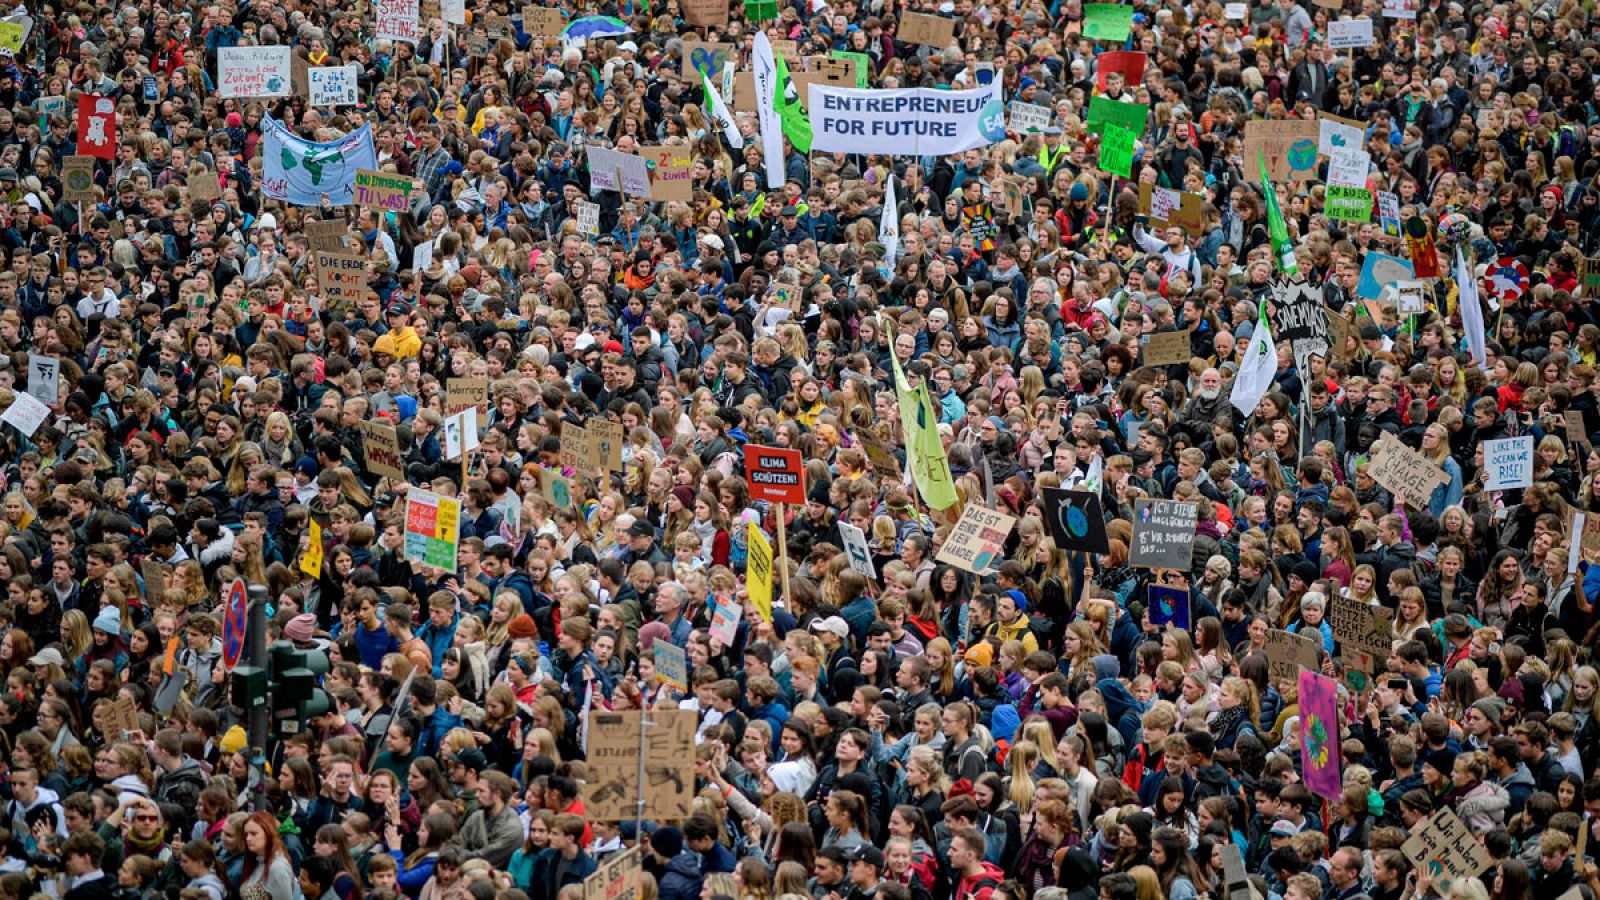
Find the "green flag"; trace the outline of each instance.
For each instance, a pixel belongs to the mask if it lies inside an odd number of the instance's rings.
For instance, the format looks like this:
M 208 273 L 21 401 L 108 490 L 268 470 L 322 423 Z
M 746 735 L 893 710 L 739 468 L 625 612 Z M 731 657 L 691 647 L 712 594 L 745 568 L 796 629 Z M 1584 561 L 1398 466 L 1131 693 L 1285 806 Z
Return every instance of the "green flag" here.
M 897 396 L 908 465 L 913 481 L 931 509 L 946 509 L 959 502 L 952 480 L 945 449 L 938 433 L 938 410 L 924 382 L 912 389 L 893 350 L 894 336 L 892 329 L 885 323 L 885 330 L 890 342 L 890 360 L 895 390 Z
M 1276 194 L 1271 182 L 1263 156 L 1258 150 L 1258 159 L 1265 196 L 1268 218 L 1270 240 L 1278 268 L 1286 275 L 1293 276 L 1299 274 L 1293 244 L 1289 237 Z
M 782 130 L 798 152 L 805 154 L 810 152 L 812 144 L 812 131 L 807 112 L 802 102 L 796 85 L 790 76 L 786 63 L 780 54 L 776 58 L 777 82 L 774 103 L 781 120 Z

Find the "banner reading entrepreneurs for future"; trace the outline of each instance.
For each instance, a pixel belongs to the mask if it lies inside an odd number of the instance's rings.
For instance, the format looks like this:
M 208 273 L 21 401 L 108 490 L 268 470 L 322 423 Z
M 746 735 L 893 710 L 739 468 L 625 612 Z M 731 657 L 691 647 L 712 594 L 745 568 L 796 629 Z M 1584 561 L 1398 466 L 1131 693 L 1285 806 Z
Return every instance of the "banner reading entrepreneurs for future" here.
M 812 126 L 814 151 L 911 155 L 947 155 L 992 144 L 1006 138 L 1006 114 L 998 78 L 982 89 L 958 91 L 927 89 L 878 90 L 845 88 L 811 83 L 808 106 Z

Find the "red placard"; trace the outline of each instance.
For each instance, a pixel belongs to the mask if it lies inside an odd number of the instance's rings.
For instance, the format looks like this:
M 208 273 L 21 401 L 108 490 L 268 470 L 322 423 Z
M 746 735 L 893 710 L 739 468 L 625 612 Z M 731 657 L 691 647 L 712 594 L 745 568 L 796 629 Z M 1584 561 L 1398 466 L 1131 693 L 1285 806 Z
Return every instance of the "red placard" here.
M 1096 56 L 1096 77 L 1099 90 L 1106 91 L 1106 77 L 1114 72 L 1123 74 L 1127 89 L 1134 90 L 1142 83 L 1145 69 L 1148 58 L 1143 51 L 1109 51 Z
M 745 445 L 745 463 L 751 498 L 779 503 L 800 504 L 806 502 L 804 478 L 804 465 L 801 453 L 797 450 L 751 445 Z
M 79 154 L 110 160 L 115 158 L 116 136 L 115 103 L 111 98 L 97 95 L 80 95 L 78 103 L 78 119 L 77 150 Z

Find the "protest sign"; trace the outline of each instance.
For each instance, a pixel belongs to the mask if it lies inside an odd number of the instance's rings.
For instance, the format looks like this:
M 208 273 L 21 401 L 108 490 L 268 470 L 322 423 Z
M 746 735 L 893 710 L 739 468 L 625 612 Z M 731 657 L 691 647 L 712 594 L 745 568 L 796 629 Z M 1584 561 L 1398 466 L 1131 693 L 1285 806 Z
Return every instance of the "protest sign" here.
M 1148 216 L 1153 229 L 1163 229 L 1170 226 L 1179 227 L 1192 236 L 1200 234 L 1203 227 L 1202 210 L 1203 198 L 1197 194 L 1175 190 L 1145 183 L 1139 183 L 1140 212 Z
M 998 565 L 1004 554 L 1004 544 L 1016 521 L 1014 517 L 969 502 L 960 518 L 946 539 L 935 560 L 948 563 L 969 572 L 981 575 L 989 573 Z
M 1529 487 L 1532 483 L 1533 467 L 1534 439 L 1531 434 L 1518 437 L 1485 441 L 1483 446 L 1485 490 L 1494 491 Z
M 1386 237 L 1395 238 L 1400 237 L 1399 210 L 1399 203 L 1397 194 L 1386 191 L 1375 191 L 1381 226 Z
M 594 456 L 606 472 L 623 472 L 621 449 L 625 438 L 622 426 L 609 420 L 596 418 L 589 421 L 586 427 L 592 443 Z
M 139 730 L 138 709 L 134 700 L 126 694 L 119 693 L 114 700 L 96 707 L 99 717 L 100 728 L 108 743 L 127 740 L 130 733 Z
M 847 522 L 839 521 L 838 526 L 844 546 L 843 549 L 852 569 L 870 580 L 876 581 L 876 572 L 864 530 Z
M 1086 118 L 1086 130 L 1092 134 L 1101 134 L 1107 124 L 1115 124 L 1131 131 L 1137 136 L 1145 133 L 1149 112 L 1148 104 L 1118 102 L 1102 95 L 1096 95 L 1091 99 Z
M 571 481 L 554 470 L 546 468 L 541 470 L 539 474 L 540 478 L 541 494 L 551 504 L 553 509 L 560 510 L 573 508 L 573 499 L 571 487 Z
M 354 181 L 354 203 L 359 206 L 398 212 L 409 211 L 409 196 L 413 186 L 412 178 L 406 176 L 367 169 L 356 170 Z
M 583 885 L 583 900 L 620 900 L 642 896 L 641 885 L 643 869 L 642 849 L 639 845 L 611 856 L 600 864 L 596 871 L 585 879 Z
M 1251 885 L 1240 847 L 1232 842 L 1217 846 L 1222 855 L 1222 891 L 1221 900 L 1253 900 L 1256 896 Z
M 1370 154 L 1358 147 L 1335 147 L 1330 154 L 1326 180 L 1329 185 L 1340 185 L 1354 187 L 1365 187 L 1371 166 Z
M 713 595 L 711 599 L 711 616 L 708 629 L 710 636 L 716 639 L 722 647 L 731 647 L 735 644 L 738 624 L 742 616 L 742 609 L 738 604 L 731 602 L 721 602 Z
M 1186 588 L 1152 584 L 1147 587 L 1148 606 L 1147 613 L 1151 625 L 1157 627 L 1169 626 L 1186 632 L 1191 628 L 1190 591 Z
M 1411 0 L 1382 0 L 1382 16 L 1390 18 L 1413 20 L 1417 18 L 1417 10 Z
M 221 186 L 215 173 L 200 164 L 192 164 L 186 185 L 189 189 L 190 197 L 195 200 L 215 200 L 221 196 Z
M 686 819 L 690 813 L 690 803 L 695 791 L 695 737 L 698 715 L 694 710 L 594 710 L 589 713 L 587 760 L 589 778 L 584 782 L 583 800 L 589 821 L 611 822 L 641 818 L 665 821 Z M 643 784 L 639 779 L 642 760 L 645 776 Z
M 599 204 L 586 201 L 579 200 L 577 221 L 579 233 L 593 237 L 598 236 L 600 208 Z
M 1587 257 L 1582 259 L 1579 268 L 1579 273 L 1584 294 L 1590 297 L 1600 295 L 1600 257 Z
M 1134 152 L 1135 136 L 1133 132 L 1113 123 L 1108 123 L 1103 132 L 1098 163 L 1101 170 L 1130 179 Z
M 1155 367 L 1182 364 L 1188 364 L 1193 355 L 1190 333 L 1186 331 L 1164 331 L 1150 334 L 1142 350 L 1142 358 L 1144 365 Z
M 1141 84 L 1149 58 L 1145 53 L 1135 50 L 1115 50 L 1101 53 L 1095 58 L 1096 79 L 1097 85 L 1102 92 L 1109 92 L 1108 78 L 1112 75 L 1121 75 L 1124 81 L 1124 85 L 1130 88 Z
M 364 299 L 368 291 L 367 264 L 366 257 L 354 254 L 314 251 L 318 285 L 323 296 L 339 303 L 353 303 Z
M 955 21 L 941 16 L 912 12 L 901 12 L 900 23 L 894 37 L 901 42 L 928 46 L 943 50 L 955 41 Z
M 1246 123 L 1243 156 L 1246 164 L 1243 168 L 1246 180 L 1253 184 L 1261 184 L 1261 170 L 1257 160 L 1259 156 L 1265 163 L 1269 177 L 1275 182 L 1289 182 L 1315 180 L 1317 172 L 1317 153 L 1320 131 L 1317 121 L 1292 120 L 1254 120 Z
M 488 378 L 467 378 L 450 378 L 446 382 L 445 414 L 451 415 L 467 409 L 486 411 L 489 403 L 490 385 Z
M 302 222 L 302 228 L 313 250 L 337 253 L 345 251 L 347 247 L 345 237 L 349 229 L 349 224 L 341 218 L 323 220 L 307 220 Z
M 523 7 L 523 27 L 525 32 L 533 37 L 546 38 L 558 37 L 564 29 L 566 22 L 559 7 L 545 7 L 530 5 Z
M 1359 297 L 1370 300 L 1377 300 L 1381 296 L 1383 287 L 1404 280 L 1412 280 L 1417 277 L 1411 262 L 1403 258 L 1370 250 L 1365 257 L 1356 292 Z
M 405 477 L 403 459 L 396 427 L 366 419 L 361 424 L 364 436 L 363 444 L 364 466 L 369 473 L 402 481 Z
M 117 137 L 116 120 L 116 102 L 109 97 L 81 93 L 78 98 L 77 141 L 76 149 L 82 154 L 108 160 L 115 158 Z
M 329 142 L 311 142 L 291 132 L 268 114 L 262 118 L 262 191 L 266 196 L 298 206 L 321 206 L 325 200 L 334 207 L 355 203 L 352 186 L 357 173 L 364 169 L 375 169 L 378 164 L 370 123 Z
M 60 385 L 60 361 L 55 358 L 28 353 L 27 393 L 47 406 L 53 408 L 58 404 Z
M 99 198 L 99 192 L 94 181 L 94 170 L 95 158 L 87 155 L 72 155 L 64 158 L 62 172 L 65 200 L 70 203 L 96 203 Z
M 1448 892 L 1453 881 L 1477 876 L 1494 864 L 1494 860 L 1453 808 L 1445 807 L 1436 811 L 1420 830 L 1414 830 L 1401 847 L 1402 851 L 1415 867 L 1430 874 L 1434 890 Z
M 1371 220 L 1373 199 L 1371 190 L 1340 185 L 1328 185 L 1325 197 L 1325 213 L 1328 218 L 1347 221 L 1367 222 Z
M 1232 21 L 1245 21 L 1248 15 L 1248 4 L 1241 2 L 1230 2 L 1225 5 L 1224 12 L 1224 19 Z
M 376 15 L 375 37 L 379 40 L 403 41 L 414 45 L 420 42 L 423 35 L 420 23 L 421 18 L 418 0 L 376 0 Z
M 1304 371 L 1310 356 L 1326 356 L 1329 346 L 1326 319 L 1321 287 L 1302 280 L 1275 283 L 1272 287 L 1272 301 L 1275 312 L 1275 339 L 1291 344 L 1297 367 Z
M 25 27 L 19 23 L 11 21 L 0 21 L 0 48 L 7 49 L 15 55 L 21 51 L 26 31 Z
M 1397 312 L 1402 315 L 1419 314 L 1426 311 L 1425 288 L 1423 282 L 1416 280 L 1402 280 L 1394 283 L 1397 300 Z
M 440 18 L 448 24 L 457 25 L 466 25 L 465 6 L 465 0 L 440 0 Z
M 747 522 L 747 574 L 746 589 L 751 600 L 766 621 L 772 621 L 773 594 L 774 590 L 773 548 L 756 521 Z
M 633 196 L 650 198 L 650 179 L 645 160 L 639 156 L 589 144 L 586 149 L 591 178 L 591 192 L 602 190 L 616 191 Z
M 1099 496 L 1091 491 L 1068 490 L 1057 488 L 1043 488 L 1046 523 L 1058 548 L 1063 550 L 1093 553 L 1107 553 L 1109 549 L 1104 516 Z
M 744 459 L 750 499 L 779 503 L 802 504 L 806 502 L 804 461 L 799 450 L 746 444 L 744 448 Z
M 655 201 L 690 201 L 693 197 L 692 167 L 693 157 L 691 148 L 686 146 L 671 146 L 639 147 L 639 156 L 644 162 L 650 189 L 650 198 Z
M 684 79 L 694 84 L 699 84 L 701 72 L 714 81 L 720 77 L 724 67 L 737 60 L 737 45 L 732 43 L 712 43 L 697 41 L 685 41 L 683 45 L 681 74 Z
M 1398 440 L 1390 437 L 1386 434 L 1373 449 L 1373 454 L 1368 463 L 1368 472 L 1377 483 L 1394 494 L 1396 498 L 1416 509 L 1426 507 L 1434 490 L 1448 481 L 1448 477 L 1442 469 Z
M 1264 639 L 1264 646 L 1269 668 L 1269 676 L 1272 682 L 1294 683 L 1301 670 L 1315 670 L 1319 668 L 1321 643 L 1308 636 L 1269 628 Z
M 921 88 L 898 90 L 860 90 L 812 82 L 807 95 L 814 152 L 878 153 L 891 141 L 897 152 L 908 155 L 946 155 L 986 146 L 1006 138 L 1005 117 L 1001 82 L 997 80 L 986 87 L 974 90 L 950 91 Z
M 1331 361 L 1348 361 L 1353 355 L 1350 345 L 1352 330 L 1351 322 L 1344 314 L 1330 310 L 1325 310 L 1325 316 L 1328 324 L 1330 348 L 1329 352 Z
M 1413 216 L 1402 225 L 1415 277 L 1420 278 L 1435 278 L 1441 275 L 1436 249 L 1433 230 L 1421 216 Z
M 300 566 L 300 571 L 314 579 L 320 579 L 325 551 L 324 541 L 321 526 L 312 518 L 308 523 L 308 537 L 307 548 L 301 557 Z
M 406 494 L 406 508 L 404 558 L 453 572 L 456 567 L 461 509 L 461 501 L 413 487 Z
M 1578 410 L 1565 410 L 1563 416 L 1566 436 L 1569 442 L 1575 445 L 1580 444 L 1586 445 L 1590 444 L 1582 412 Z
M 1013 132 L 1024 134 L 1041 131 L 1048 126 L 1053 116 L 1053 111 L 1048 107 L 1017 101 L 1012 101 L 1008 123 L 1008 129 Z
M 1115 42 L 1122 42 L 1127 40 L 1130 34 L 1135 6 L 1128 4 L 1092 3 L 1083 5 L 1082 35 L 1091 40 Z
M 1361 121 L 1343 118 L 1329 113 L 1318 111 L 1318 153 L 1323 156 L 1331 156 L 1335 150 L 1343 148 L 1361 148 L 1364 142 L 1365 124 Z
M 1309 668 L 1298 671 L 1297 683 L 1301 717 L 1299 725 L 1303 782 L 1312 793 L 1331 801 L 1338 801 L 1342 794 L 1337 682 Z
M 252 46 L 248 47 L 223 47 L 218 49 L 218 75 L 217 96 L 221 98 L 265 98 L 290 96 L 292 86 L 291 49 L 287 46 Z
M 1328 600 L 1327 617 L 1339 647 L 1341 658 L 1349 660 L 1357 653 L 1364 655 L 1366 659 L 1376 658 L 1386 663 L 1391 647 L 1391 627 L 1388 620 L 1380 611 L 1364 601 L 1336 593 Z
M 860 89 L 866 88 L 873 68 L 871 57 L 866 53 L 851 51 L 834 50 L 829 52 L 832 58 L 854 64 L 849 76 L 853 79 L 853 86 Z
M 728 0 L 680 0 L 679 8 L 687 25 L 699 27 L 724 27 L 728 25 L 730 17 Z
M 315 67 L 308 69 L 308 84 L 309 102 L 312 107 L 327 106 L 352 105 L 358 103 L 358 79 L 360 72 L 359 65 Z
M 1368 18 L 1334 20 L 1328 23 L 1328 36 L 1327 45 L 1329 49 L 1353 49 L 1371 47 L 1374 43 L 1373 22 Z
M 585 427 L 569 422 L 562 422 L 560 436 L 560 449 L 558 453 L 558 463 L 562 468 L 577 471 L 582 470 L 589 455 L 589 437 Z
M 667 639 L 657 638 L 652 647 L 657 680 L 679 691 L 687 691 L 689 680 L 687 659 L 685 650 L 672 644 Z
M 1152 568 L 1171 568 L 1187 571 L 1190 567 L 1197 515 L 1196 504 L 1170 500 L 1141 498 L 1136 500 L 1133 542 L 1128 562 L 1130 566 Z

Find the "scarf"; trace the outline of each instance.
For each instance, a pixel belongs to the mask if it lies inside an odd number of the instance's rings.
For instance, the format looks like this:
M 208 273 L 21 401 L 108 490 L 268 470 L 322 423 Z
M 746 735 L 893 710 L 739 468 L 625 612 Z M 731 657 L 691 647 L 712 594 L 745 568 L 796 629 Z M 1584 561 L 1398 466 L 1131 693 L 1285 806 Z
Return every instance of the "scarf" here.
M 1248 713 L 1245 707 L 1241 705 L 1226 709 L 1221 709 L 1212 720 L 1209 726 L 1210 733 L 1213 737 L 1218 739 L 1232 731 L 1246 720 Z
M 126 846 L 132 850 L 155 859 L 159 857 L 166 840 L 165 828 L 161 828 L 156 832 L 154 837 L 148 840 L 142 840 L 131 830 L 125 837 Z

